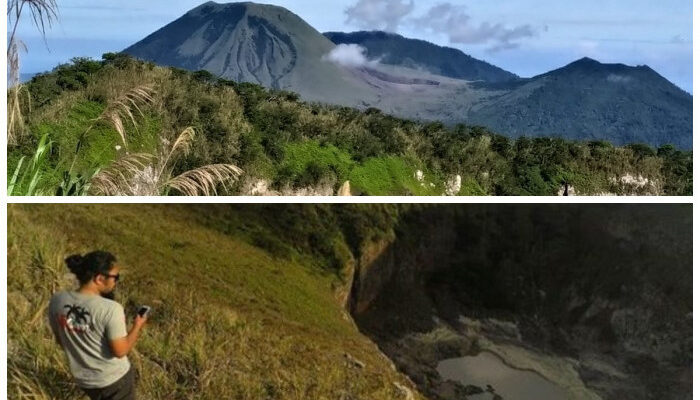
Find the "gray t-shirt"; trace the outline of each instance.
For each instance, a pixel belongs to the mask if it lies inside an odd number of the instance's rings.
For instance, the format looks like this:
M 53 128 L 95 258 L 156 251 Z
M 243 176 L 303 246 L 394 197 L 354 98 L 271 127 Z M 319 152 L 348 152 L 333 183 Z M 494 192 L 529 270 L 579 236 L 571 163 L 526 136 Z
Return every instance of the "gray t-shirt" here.
M 48 313 L 51 328 L 59 339 L 67 355 L 72 373 L 78 385 L 84 388 L 104 388 L 115 382 L 125 375 L 131 367 L 127 357 L 118 358 L 113 356 L 109 343 L 110 340 L 122 338 L 127 335 L 125 314 L 122 306 L 116 302 L 97 295 L 88 295 L 70 291 L 55 293 L 50 302 Z

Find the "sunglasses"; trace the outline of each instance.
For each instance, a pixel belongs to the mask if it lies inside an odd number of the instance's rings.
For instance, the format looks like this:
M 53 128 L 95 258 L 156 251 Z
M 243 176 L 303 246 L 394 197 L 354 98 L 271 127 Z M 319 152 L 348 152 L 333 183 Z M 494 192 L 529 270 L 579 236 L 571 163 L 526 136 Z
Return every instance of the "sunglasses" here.
M 115 275 L 109 274 L 100 274 L 108 278 L 113 278 L 115 281 L 115 283 L 119 281 L 120 277 L 120 274 L 113 274 Z

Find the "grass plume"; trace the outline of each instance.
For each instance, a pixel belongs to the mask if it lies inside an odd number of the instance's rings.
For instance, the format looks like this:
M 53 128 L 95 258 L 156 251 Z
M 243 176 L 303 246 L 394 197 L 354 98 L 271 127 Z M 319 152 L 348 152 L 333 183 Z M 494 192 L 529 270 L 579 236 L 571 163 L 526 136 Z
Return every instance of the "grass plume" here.
M 133 178 L 146 169 L 154 157 L 149 154 L 127 154 L 120 158 L 107 168 L 103 169 L 92 178 L 90 193 L 97 195 L 106 195 L 110 196 L 117 195 L 126 195 L 125 188 L 131 187 Z M 137 195 L 138 190 L 134 190 L 131 194 Z
M 9 91 L 7 99 L 7 134 L 8 144 L 15 144 L 18 138 L 24 131 L 24 121 L 21 108 L 20 95 L 23 89 L 23 85 L 21 85 L 19 73 L 20 69 L 20 50 L 26 51 L 26 45 L 17 39 L 11 39 L 8 46 L 7 63 L 8 61 L 8 83 Z
M 8 3 L 8 15 L 10 18 L 10 22 L 13 26 L 12 32 L 10 38 L 11 42 L 15 37 L 19 21 L 26 6 L 29 10 L 33 21 L 40 34 L 45 38 L 46 34 L 46 29 L 51 27 L 58 19 L 58 6 L 56 0 L 10 0 Z
M 168 188 L 173 189 L 187 196 L 210 195 L 216 195 L 218 186 L 222 185 L 226 186 L 227 183 L 234 182 L 243 172 L 240 168 L 229 164 L 212 164 L 187 171 L 169 180 L 166 184 Z
M 142 117 L 144 116 L 142 108 L 153 103 L 155 91 L 152 85 L 140 85 L 129 90 L 109 102 L 103 113 L 98 117 L 97 121 L 102 121 L 110 123 L 115 129 L 119 135 L 124 145 L 127 146 L 127 139 L 125 127 L 125 121 L 130 122 L 136 129 L 138 125 L 135 117 L 135 113 Z M 88 131 L 93 127 L 91 126 Z
M 178 158 L 188 154 L 195 136 L 195 128 L 189 127 L 182 131 L 172 143 L 163 136 L 161 148 L 157 155 L 143 154 L 126 155 L 95 176 L 92 181 L 92 193 L 99 195 L 126 196 L 152 196 L 168 194 L 172 190 L 187 196 L 208 195 L 216 195 L 218 187 L 228 185 L 236 181 L 243 171 L 235 165 L 229 164 L 214 164 L 202 166 L 185 172 L 172 178 L 173 164 Z
M 13 26 L 8 42 L 7 54 L 8 84 L 9 89 L 7 114 L 8 119 L 7 134 L 8 145 L 14 145 L 25 130 L 22 111 L 20 104 L 20 93 L 23 88 L 20 81 L 20 50 L 27 51 L 26 45 L 16 37 L 17 30 L 21 16 L 26 7 L 29 9 L 33 22 L 45 41 L 47 27 L 51 27 L 58 18 L 58 6 L 55 0 L 10 0 L 7 5 L 8 27 Z

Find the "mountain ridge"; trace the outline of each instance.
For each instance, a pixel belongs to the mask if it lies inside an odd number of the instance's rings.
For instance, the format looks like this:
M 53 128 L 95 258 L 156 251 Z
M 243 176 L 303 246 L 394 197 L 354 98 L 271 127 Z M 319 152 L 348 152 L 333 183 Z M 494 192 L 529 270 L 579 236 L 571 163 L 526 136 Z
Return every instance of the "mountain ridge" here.
M 456 50 L 437 46 L 425 41 L 390 34 L 370 33 L 373 41 L 367 55 L 370 59 L 397 41 L 404 44 L 392 53 L 382 52 L 383 61 L 350 66 L 330 61 L 327 57 L 337 46 L 294 13 L 282 7 L 249 3 L 219 3 L 208 1 L 123 51 L 130 55 L 160 64 L 193 70 L 206 70 L 218 77 L 296 92 L 306 100 L 348 106 L 363 109 L 374 107 L 396 116 L 424 121 L 437 120 L 450 124 L 466 123 L 483 125 L 514 138 L 522 136 L 551 136 L 579 140 L 606 140 L 618 145 L 641 143 L 658 146 L 670 143 L 684 149 L 692 148 L 692 96 L 674 85 L 648 66 L 631 67 L 620 64 L 604 64 L 586 57 L 554 70 L 529 78 L 522 78 Z M 461 54 L 463 71 L 449 72 L 457 64 L 424 69 L 419 65 L 430 65 L 431 56 L 415 61 L 420 50 L 404 51 L 405 43 L 419 43 L 432 51 Z M 343 43 L 362 42 L 344 34 Z M 341 34 L 326 33 L 340 42 Z
M 367 49 L 369 59 L 381 58 L 381 62 L 392 65 L 400 65 L 408 67 L 423 68 L 438 75 L 467 80 L 484 80 L 490 82 L 501 82 L 514 80 L 519 78 L 516 74 L 502 69 L 485 61 L 477 59 L 458 49 L 445 46 L 440 46 L 421 39 L 407 38 L 399 34 L 381 31 L 359 31 L 350 33 L 336 32 L 327 32 L 323 34 L 336 44 L 347 44 L 351 43 L 361 45 Z M 429 56 L 419 54 L 420 52 L 429 53 Z M 391 51 L 403 52 L 403 54 L 396 54 Z M 382 41 L 389 42 L 382 45 Z
M 473 117 L 476 121 L 511 136 L 522 131 L 522 117 L 533 112 L 537 116 L 538 128 L 542 136 L 563 136 L 564 129 L 570 139 L 607 140 L 615 138 L 614 143 L 646 143 L 656 145 L 671 143 L 683 149 L 692 148 L 692 96 L 673 84 L 649 66 L 633 66 L 617 63 L 602 63 L 587 56 L 557 69 L 520 81 L 511 83 L 511 91 L 479 106 Z M 529 137 L 533 133 L 525 131 Z M 491 86 L 495 90 L 502 88 Z

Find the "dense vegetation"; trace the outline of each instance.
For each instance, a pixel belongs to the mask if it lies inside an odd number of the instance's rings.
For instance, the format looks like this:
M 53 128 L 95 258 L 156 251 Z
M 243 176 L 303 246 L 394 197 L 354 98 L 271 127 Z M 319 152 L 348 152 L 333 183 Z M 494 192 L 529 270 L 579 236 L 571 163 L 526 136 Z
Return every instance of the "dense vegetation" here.
M 463 195 L 554 195 L 568 183 L 579 194 L 651 194 L 688 195 L 692 193 L 692 154 L 666 146 L 657 149 L 641 144 L 617 148 L 605 142 L 575 142 L 552 138 L 520 138 L 514 141 L 477 126 L 446 126 L 441 123 L 420 123 L 391 117 L 371 108 L 364 111 L 301 101 L 295 93 L 269 90 L 260 86 L 220 79 L 205 71 L 194 72 L 160 67 L 115 54 L 106 54 L 100 62 L 81 58 L 32 79 L 26 86 L 29 95 L 22 98 L 26 132 L 8 151 L 8 180 L 15 183 L 12 193 L 81 193 L 76 190 L 58 190 L 62 187 L 87 186 L 94 175 L 129 153 L 158 153 L 160 144 L 172 142 L 176 133 L 191 125 L 198 132 L 190 152 L 173 163 L 173 174 L 210 164 L 229 163 L 242 168 L 244 175 L 226 194 L 247 194 L 264 182 L 262 193 L 299 193 L 302 187 L 314 193 L 331 194 L 348 180 L 354 195 L 439 195 L 447 193 Z M 153 88 L 154 103 L 141 107 L 134 124 L 125 123 L 127 142 L 123 143 L 113 126 L 94 122 L 124 92 L 143 85 Z M 453 183 L 458 174 L 462 185 Z

